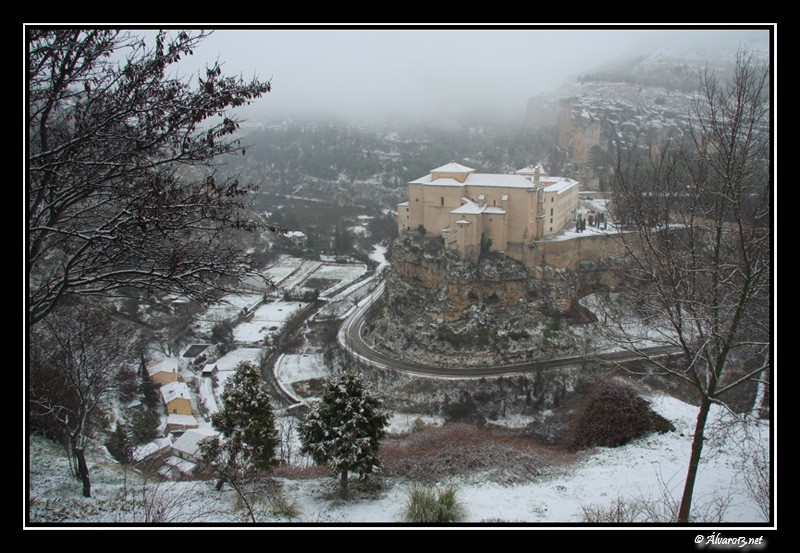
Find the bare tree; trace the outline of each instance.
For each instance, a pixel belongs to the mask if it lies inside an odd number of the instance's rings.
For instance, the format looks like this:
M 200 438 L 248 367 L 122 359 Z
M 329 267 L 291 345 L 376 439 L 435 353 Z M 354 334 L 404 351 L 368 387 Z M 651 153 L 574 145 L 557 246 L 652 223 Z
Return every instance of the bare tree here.
M 72 472 L 82 483 L 84 496 L 91 497 L 91 480 L 85 452 L 100 407 L 116 389 L 119 371 L 125 363 L 131 361 L 131 335 L 122 328 L 121 324 L 99 308 L 80 303 L 72 305 L 60 305 L 49 317 L 34 328 L 30 336 L 30 370 L 29 411 L 32 424 L 61 443 L 66 450 Z
M 221 178 L 213 162 L 219 155 L 245 152 L 235 135 L 239 123 L 226 113 L 269 92 L 270 83 L 223 76 L 218 63 L 207 68 L 194 85 L 174 75 L 180 58 L 190 55 L 206 34 L 159 33 L 152 48 L 143 40 L 111 29 L 27 28 L 28 61 L 28 160 L 27 183 L 28 215 L 27 268 L 29 276 L 28 312 L 31 324 L 43 319 L 66 294 L 106 294 L 124 287 L 178 292 L 203 301 L 214 295 L 210 287 L 225 279 L 239 279 L 252 268 L 251 260 L 231 238 L 242 229 L 255 229 L 259 223 L 243 209 L 243 199 L 251 189 L 234 178 Z
M 725 404 L 727 391 L 763 378 L 771 366 L 770 265 L 771 261 L 770 202 L 772 181 L 769 172 L 770 141 L 769 122 L 769 68 L 740 53 L 730 82 L 723 82 L 711 72 L 705 72 L 691 115 L 692 127 L 684 144 L 673 143 L 657 156 L 641 155 L 632 150 L 620 151 L 615 168 L 613 198 L 618 221 L 626 222 L 618 236 L 626 250 L 622 296 L 627 302 L 627 321 L 619 317 L 621 311 L 608 309 L 608 328 L 626 348 L 639 352 L 662 371 L 691 385 L 697 392 L 700 404 L 684 490 L 677 517 L 678 522 L 687 522 L 711 404 Z M 647 355 L 644 345 L 672 345 L 682 360 L 677 364 Z

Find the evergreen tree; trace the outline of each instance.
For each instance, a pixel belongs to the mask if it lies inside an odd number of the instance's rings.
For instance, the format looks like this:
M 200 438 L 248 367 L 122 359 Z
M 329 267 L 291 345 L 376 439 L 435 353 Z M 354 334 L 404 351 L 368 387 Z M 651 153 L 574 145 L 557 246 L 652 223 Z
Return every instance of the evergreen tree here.
M 352 371 L 347 370 L 332 377 L 325 382 L 321 401 L 312 407 L 304 422 L 300 426 L 301 451 L 310 455 L 317 465 L 328 464 L 333 472 L 340 476 L 340 491 L 343 498 L 347 497 L 348 474 L 356 471 L 362 478 L 380 468 L 379 445 L 385 434 L 385 427 L 388 422 L 388 414 L 382 409 L 380 401 L 371 394 L 359 376 Z
M 106 446 L 110 454 L 119 462 L 124 465 L 130 464 L 133 459 L 133 446 L 127 429 L 124 423 L 118 423 L 114 432 L 109 437 Z
M 141 378 L 140 389 L 142 396 L 142 402 L 145 407 L 154 412 L 159 406 L 161 404 L 158 387 L 150 378 L 146 370 L 146 368 Z
M 241 480 L 261 470 L 269 470 L 275 466 L 278 440 L 275 424 L 275 419 L 269 394 L 263 386 L 258 368 L 250 362 L 242 362 L 237 367 L 233 376 L 227 380 L 222 397 L 223 408 L 212 416 L 212 426 L 220 432 L 220 436 L 204 440 L 201 449 L 204 461 L 211 466 L 218 478 L 218 490 L 226 481 L 235 489 L 247 506 L 252 518 L 252 510 L 241 489 Z
M 134 459 L 134 448 L 128 428 L 124 423 L 118 422 L 115 430 L 109 437 L 106 446 L 110 454 L 122 465 L 123 473 L 123 489 L 124 497 L 127 497 L 127 467 L 133 463 Z
M 134 446 L 141 445 L 151 441 L 159 437 L 159 427 L 161 422 L 159 415 L 153 410 L 147 409 L 143 409 L 134 413 L 131 423 L 130 432 L 130 438 Z

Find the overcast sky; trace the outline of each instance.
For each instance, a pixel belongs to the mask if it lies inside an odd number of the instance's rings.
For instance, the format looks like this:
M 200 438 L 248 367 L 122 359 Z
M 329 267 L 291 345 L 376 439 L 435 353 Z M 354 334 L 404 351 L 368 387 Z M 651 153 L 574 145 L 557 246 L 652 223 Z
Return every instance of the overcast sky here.
M 270 113 L 338 114 L 346 117 L 389 113 L 399 115 L 457 112 L 495 107 L 511 113 L 524 114 L 526 102 L 530 96 L 554 89 L 564 81 L 615 58 L 643 52 L 656 40 L 666 43 L 685 43 L 699 36 L 709 37 L 709 31 L 666 30 L 639 27 L 630 29 L 500 28 L 360 28 L 356 29 L 282 28 L 247 29 L 218 27 L 196 52 L 186 70 L 194 71 L 207 60 L 220 59 L 225 73 L 272 80 L 273 91 L 257 102 L 258 108 Z

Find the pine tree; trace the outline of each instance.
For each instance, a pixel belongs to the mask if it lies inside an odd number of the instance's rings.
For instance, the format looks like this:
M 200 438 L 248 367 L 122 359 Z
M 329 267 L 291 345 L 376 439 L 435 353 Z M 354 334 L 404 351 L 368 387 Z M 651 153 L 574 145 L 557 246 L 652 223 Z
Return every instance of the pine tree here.
M 247 506 L 252 518 L 252 510 L 241 489 L 241 482 L 259 471 L 272 469 L 276 463 L 276 451 L 278 440 L 275 424 L 275 418 L 269 394 L 262 385 L 260 372 L 256 366 L 248 362 L 242 362 L 237 367 L 233 376 L 226 381 L 222 399 L 223 408 L 212 416 L 212 426 L 220 432 L 220 436 L 204 440 L 200 447 L 204 461 L 214 470 L 218 478 L 218 490 L 226 481 L 235 489 Z
M 124 465 L 130 464 L 133 459 L 133 445 L 127 428 L 124 423 L 118 423 L 114 432 L 109 437 L 106 446 L 110 454 L 119 462 Z
M 362 380 L 355 372 L 347 370 L 332 377 L 325 382 L 321 401 L 312 407 L 304 422 L 300 426 L 301 451 L 310 455 L 317 465 L 328 464 L 333 472 L 340 476 L 340 492 L 343 499 L 347 497 L 348 476 L 350 472 L 357 472 L 362 478 L 380 468 L 379 445 L 385 434 L 385 427 L 388 422 L 388 414 L 382 409 L 381 402 L 371 394 Z

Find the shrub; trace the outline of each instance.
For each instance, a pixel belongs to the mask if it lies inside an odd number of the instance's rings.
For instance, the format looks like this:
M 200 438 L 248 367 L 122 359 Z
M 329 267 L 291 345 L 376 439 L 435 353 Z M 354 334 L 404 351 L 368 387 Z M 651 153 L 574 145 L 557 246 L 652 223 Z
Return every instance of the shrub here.
M 458 497 L 457 488 L 453 486 L 447 486 L 440 490 L 415 485 L 409 490 L 404 517 L 407 522 L 427 524 L 458 522 L 464 518 L 466 513 L 465 509 Z
M 662 432 L 673 431 L 674 427 L 670 422 L 651 410 L 647 401 L 640 397 L 632 385 L 617 379 L 613 379 L 598 383 L 584 397 L 573 420 L 566 439 L 567 448 L 576 449 L 598 446 L 614 447 L 623 445 L 650 432 Z
M 643 507 L 641 502 L 636 500 L 628 500 L 621 498 L 617 498 L 608 506 L 594 504 L 582 507 L 583 515 L 583 522 L 593 524 L 623 524 L 640 522 L 643 515 Z

